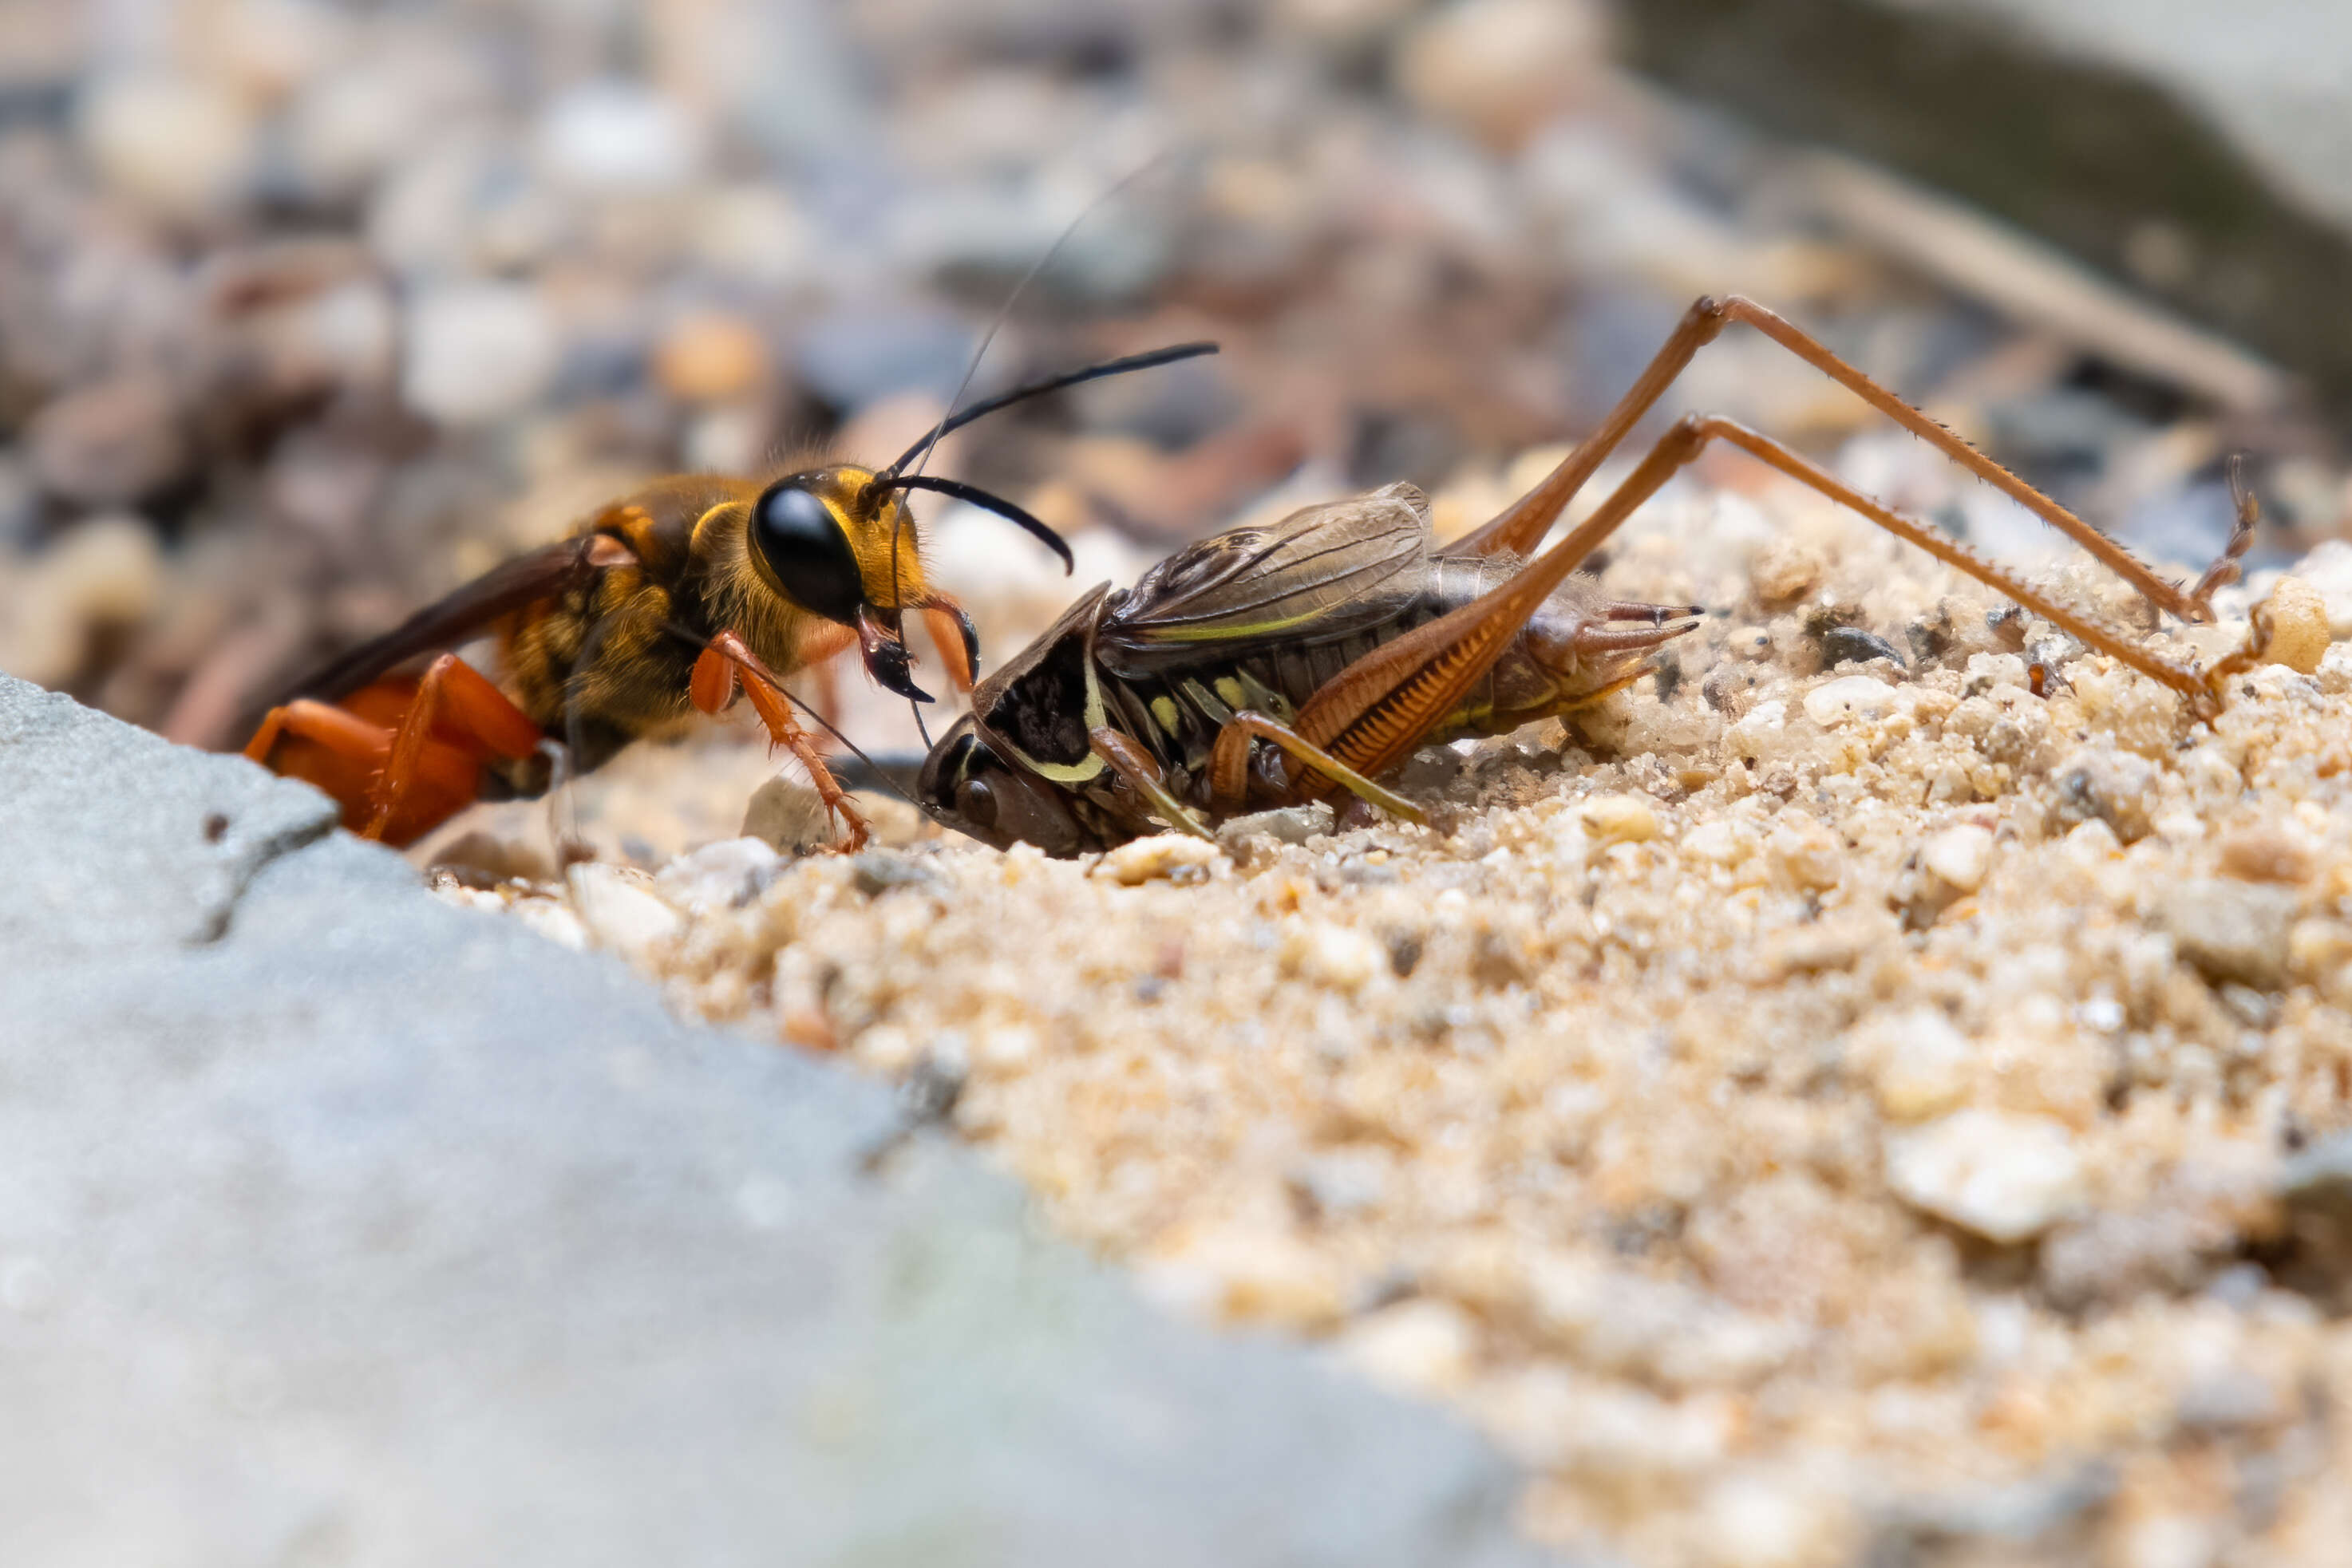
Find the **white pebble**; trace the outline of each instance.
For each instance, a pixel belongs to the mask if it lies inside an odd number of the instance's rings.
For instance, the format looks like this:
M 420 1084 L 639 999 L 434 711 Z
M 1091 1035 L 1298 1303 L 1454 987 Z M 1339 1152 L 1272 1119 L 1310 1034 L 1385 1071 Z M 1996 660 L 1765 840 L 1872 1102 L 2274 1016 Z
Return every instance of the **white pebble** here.
M 898 1074 L 912 1067 L 919 1053 L 916 1039 L 907 1030 L 892 1024 L 878 1024 L 866 1030 L 857 1036 L 853 1046 L 853 1054 L 861 1064 L 885 1073 Z
M 541 936 L 563 946 L 577 950 L 584 949 L 590 945 L 588 929 L 572 909 L 552 899 L 533 897 L 518 900 L 511 906 L 511 913 L 527 926 Z
M 1980 887 L 1988 872 L 1993 845 L 1993 834 L 1982 827 L 1964 824 L 1947 829 L 1929 837 L 1921 848 L 1921 862 L 1932 874 L 1961 894 L 1973 894 Z
M 1706 864 L 1729 868 L 1738 864 L 1755 853 L 1756 843 L 1753 836 L 1729 819 L 1717 818 L 1703 823 L 1687 833 L 1680 841 L 1680 851 L 1685 857 Z
M 1831 680 L 1807 693 L 1802 703 L 1809 719 L 1825 727 L 1833 727 L 1856 719 L 1874 720 L 1885 716 L 1896 705 L 1896 692 L 1887 683 L 1871 676 L 1856 674 Z
M 574 185 L 601 192 L 638 193 L 668 189 L 688 179 L 701 161 L 702 148 L 692 121 L 672 99 L 622 80 L 600 80 L 573 87 L 549 104 L 539 129 L 538 150 L 551 173 Z
M 1470 1377 L 1476 1344 L 1475 1327 L 1459 1309 L 1444 1301 L 1428 1299 L 1405 1301 L 1374 1312 L 1353 1322 L 1337 1343 L 1339 1354 L 1376 1385 L 1399 1394 L 1442 1394 L 1459 1388 Z
M 2333 538 L 2318 545 L 2294 567 L 2294 576 L 2317 591 L 2321 598 L 2331 637 L 2338 640 L 2352 637 L 2352 542 Z
M 647 964 L 681 934 L 684 917 L 654 892 L 649 876 L 631 868 L 593 862 L 573 866 L 569 874 L 572 906 L 593 941 L 638 964 Z
M 2291 576 L 2279 579 L 2266 602 L 2272 621 L 2272 634 L 2263 654 L 2268 661 L 2307 674 L 2316 672 L 2332 639 L 2332 617 L 2326 598 L 2316 587 Z
M 742 837 L 711 843 L 670 862 L 655 878 L 656 890 L 677 908 L 698 914 L 737 908 L 754 900 L 782 863 L 775 849 L 757 837 Z
M 2068 1128 L 2050 1118 L 1973 1109 L 1961 1111 L 1918 1129 L 1890 1135 L 1885 1146 L 1888 1179 L 1895 1193 L 1910 1205 L 1996 1242 L 2013 1243 L 2031 1239 L 2081 1206 L 2088 1196 L 2084 1169 Z
M 1186 834 L 1171 832 L 1134 840 L 1108 852 L 1100 864 L 1121 885 L 1134 886 L 1154 879 L 1169 877 L 1182 868 L 1208 867 L 1223 859 L 1223 852 L 1215 843 Z
M 1000 1070 L 1016 1067 L 1034 1059 L 1040 1044 L 1036 1031 L 1029 1026 L 1016 1023 L 997 1026 L 982 1030 L 976 1039 L 975 1059 L 982 1066 Z
M 1917 1121 L 1950 1111 L 1966 1099 L 1972 1051 L 1969 1040 L 1937 1008 L 1920 1007 L 1874 1020 L 1862 1033 L 1860 1043 L 1869 1062 L 1873 1087 L 1884 1113 L 1899 1121 Z
M 1784 734 L 1787 713 L 1786 704 L 1777 698 L 1759 704 L 1726 731 L 1725 739 L 1733 754 L 1741 758 L 1761 759 L 1775 748 Z
M 1801 1568 L 1804 1565 L 1850 1560 L 1853 1545 L 1854 1521 L 1851 1505 L 1838 1497 L 1805 1485 L 1796 1477 L 1737 1474 L 1710 1487 L 1699 1513 L 1704 1560 L 1716 1568 Z
M 554 376 L 562 348 L 553 315 L 532 288 L 509 283 L 471 283 L 443 287 L 420 295 L 412 307 L 407 326 L 402 395 L 410 405 L 433 419 L 455 424 L 486 423 L 520 410 L 539 396 Z
M 1585 834 L 1601 843 L 1625 843 L 1645 841 L 1656 837 L 1660 827 L 1655 814 L 1647 802 L 1636 796 L 1622 793 L 1598 795 L 1583 802 L 1579 812 Z
M 224 83 L 169 74 L 137 74 L 101 79 L 84 93 L 79 129 L 84 148 L 103 179 L 143 204 L 174 215 L 195 216 L 241 194 L 250 179 L 256 140 L 251 112 Z
M 1281 956 L 1285 969 L 1297 976 L 1352 992 L 1373 980 L 1387 965 L 1386 952 L 1379 941 L 1364 932 L 1326 922 L 1302 919 L 1294 922 L 1285 930 Z

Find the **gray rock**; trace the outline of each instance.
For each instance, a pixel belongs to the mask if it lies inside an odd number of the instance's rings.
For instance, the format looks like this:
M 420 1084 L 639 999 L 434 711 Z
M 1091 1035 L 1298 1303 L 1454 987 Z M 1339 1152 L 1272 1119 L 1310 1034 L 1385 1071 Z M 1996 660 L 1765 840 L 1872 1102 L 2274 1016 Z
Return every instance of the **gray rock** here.
M 129 727 L 104 723 L 69 699 L 0 675 L 0 860 L 8 872 L 0 890 L 0 948 L 18 959 L 0 986 L 25 981 L 25 956 L 37 951 L 61 959 L 184 947 L 215 941 L 226 932 L 236 902 L 260 866 L 329 832 L 338 818 L 334 806 L 314 789 L 274 778 L 239 759 L 190 752 Z
M 2288 889 L 2218 878 L 2191 880 L 2167 891 L 2158 910 L 2158 923 L 2172 936 L 2178 954 L 2217 987 L 2233 983 L 2261 991 L 2276 991 L 2287 983 L 2288 936 L 2295 911 L 2296 895 Z
M 1345 1384 L 1295 1346 L 1163 1320 L 1079 1252 L 1037 1237 L 1015 1189 L 935 1135 L 905 1136 L 889 1091 L 771 1045 L 680 1025 L 621 967 L 433 898 L 397 856 L 336 833 L 324 799 L 232 759 L 194 755 L 0 677 L 0 1561 L 1044 1563 L 1493 1563 L 1534 1560 L 1510 1533 L 1511 1472 L 1448 1419 Z

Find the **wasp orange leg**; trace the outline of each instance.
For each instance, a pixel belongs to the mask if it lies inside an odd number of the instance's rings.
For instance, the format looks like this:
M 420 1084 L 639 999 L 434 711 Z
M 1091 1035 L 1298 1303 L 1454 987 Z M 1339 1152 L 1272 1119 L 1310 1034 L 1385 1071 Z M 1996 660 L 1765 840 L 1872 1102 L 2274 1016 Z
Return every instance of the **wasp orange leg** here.
M 870 828 L 830 771 L 806 732 L 798 725 L 778 679 L 736 632 L 729 630 L 711 638 L 697 660 L 689 682 L 689 695 L 698 710 L 713 715 L 726 708 L 739 688 L 746 695 L 769 732 L 772 744 L 786 748 L 803 766 L 830 817 L 838 817 L 848 833 L 845 850 L 856 853 L 870 841 Z
M 453 679 L 446 672 L 432 683 L 433 701 L 426 706 L 427 682 L 405 677 L 386 678 L 351 695 L 347 706 L 305 698 L 270 709 L 244 750 L 247 758 L 320 788 L 339 801 L 350 830 L 398 846 L 411 842 L 475 799 L 482 759 L 489 755 L 526 756 L 533 747 L 520 747 L 526 728 L 532 738 L 540 732 L 479 675 L 459 664 L 465 674 Z M 390 778 L 390 767 L 405 737 L 408 747 L 400 780 Z
M 383 768 L 370 793 L 373 810 L 362 836 L 387 839 L 396 819 L 423 779 L 430 747 L 461 749 L 478 746 L 483 753 L 517 760 L 534 755 L 545 736 L 492 682 L 451 653 L 436 658 L 418 683 L 415 698 L 394 732 Z

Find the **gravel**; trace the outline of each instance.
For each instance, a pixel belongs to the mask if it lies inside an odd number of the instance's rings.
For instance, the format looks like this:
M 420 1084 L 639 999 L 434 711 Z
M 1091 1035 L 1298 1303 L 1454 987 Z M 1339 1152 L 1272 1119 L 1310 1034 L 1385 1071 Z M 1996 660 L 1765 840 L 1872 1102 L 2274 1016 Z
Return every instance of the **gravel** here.
M 1213 845 L 1170 835 L 1076 863 L 916 835 L 882 885 L 838 856 L 787 859 L 749 902 L 674 898 L 684 928 L 636 956 L 676 1008 L 911 1081 L 956 1064 L 950 1124 L 1021 1176 L 1060 1231 L 1118 1260 L 1154 1293 L 1213 1319 L 1322 1342 L 1371 1381 L 1443 1399 L 1535 1469 L 1521 1518 L 1538 1541 L 1650 1565 L 1972 1561 L 1975 1550 L 2153 1563 L 2188 1539 L 2224 1554 L 2309 1561 L 2349 1525 L 2338 1488 L 2351 1344 L 2334 1312 L 2347 1276 L 2316 1148 L 2340 1146 L 2352 1045 L 2352 661 L 2336 643 L 2310 675 L 2276 664 L 2249 672 L 2210 725 L 2105 657 L 2067 653 L 2036 697 L 2021 658 L 1958 638 L 1906 674 L 1823 671 L 1801 622 L 1826 603 L 1868 626 L 1988 626 L 1988 597 L 1804 493 L 1766 482 L 1664 498 L 1619 540 L 1604 580 L 1612 594 L 1723 606 L 1678 652 L 1687 671 L 1739 670 L 1738 684 L 1643 682 L 1576 722 L 1445 751 L 1406 772 L 1453 810 L 1448 831 L 1283 822 Z M 2165 633 L 2209 660 L 2237 645 L 2249 597 L 2230 590 L 2221 625 Z M 521 915 L 562 905 L 560 889 L 518 883 L 447 896 Z M 1815 563 L 1793 601 L 1783 552 L 1740 541 L 1759 513 Z M 2090 570 L 2062 569 L 2059 591 L 2121 617 L 2131 606 Z M 2026 644 L 2065 645 L 2027 616 Z M 1774 597 L 1744 579 L 1758 552 Z

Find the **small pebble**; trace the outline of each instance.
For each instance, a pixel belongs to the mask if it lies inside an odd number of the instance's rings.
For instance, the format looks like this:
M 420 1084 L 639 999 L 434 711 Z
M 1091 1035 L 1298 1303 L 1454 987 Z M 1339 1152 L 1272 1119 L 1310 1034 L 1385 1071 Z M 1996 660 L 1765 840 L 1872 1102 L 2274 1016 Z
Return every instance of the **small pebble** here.
M 69 392 L 48 402 L 30 420 L 25 434 L 32 475 L 44 490 L 67 500 L 91 507 L 129 505 L 153 495 L 184 477 L 194 456 L 178 410 L 157 372 L 144 376 L 103 382 Z
M 1995 1242 L 2011 1244 L 2029 1239 L 2082 1206 L 2089 1196 L 2082 1162 L 2065 1125 L 2049 1118 L 1970 1108 L 1918 1128 L 1888 1135 L 1885 1150 L 1888 1180 L 1895 1194 L 1913 1206 Z
M 1921 864 L 1944 883 L 1962 894 L 1973 894 L 1980 887 L 1988 871 L 1994 844 L 1993 833 L 1984 828 L 1962 823 L 1933 834 L 1921 847 Z
M 768 376 L 769 358 L 767 343 L 756 326 L 738 316 L 702 311 L 681 318 L 666 332 L 655 354 L 654 367 L 656 378 L 670 395 L 689 403 L 712 403 L 737 400 L 756 390 Z
M 1659 834 L 1659 822 L 1654 811 L 1645 800 L 1630 794 L 1615 793 L 1591 797 L 1577 809 L 1585 833 L 1595 841 L 1608 844 L 1648 841 Z
M 1682 856 L 1706 864 L 1727 868 L 1738 864 L 1755 852 L 1755 838 L 1728 818 L 1717 817 L 1699 825 L 1683 837 L 1679 846 Z
M 1390 967 L 1386 946 L 1368 933 L 1327 922 L 1301 918 L 1286 925 L 1282 945 L 1282 958 L 1286 969 L 1306 979 L 1351 992 L 1374 980 Z
M 1800 819 L 1776 830 L 1766 841 L 1766 854 L 1778 874 L 1798 888 L 1823 891 L 1836 886 L 1843 875 L 1847 854 L 1844 846 L 1835 833 L 1809 820 Z
M 570 868 L 571 904 L 594 945 L 615 951 L 635 964 L 653 963 L 685 929 L 682 915 L 654 891 L 651 877 L 630 868 L 591 861 Z
M 73 678 L 88 655 L 94 637 L 140 624 L 156 612 L 166 587 L 165 566 L 154 532 L 136 517 L 116 514 L 82 521 L 51 542 L 16 583 L 14 614 L 0 617 L 0 669 L 37 683 L 57 685 Z
M 1938 1009 L 1916 1008 L 1875 1021 L 1864 1033 L 1863 1049 L 1869 1064 L 1872 1085 L 1884 1113 L 1898 1121 L 1916 1122 L 1954 1110 L 1966 1099 L 1975 1054 L 1969 1041 Z
M 531 883 L 551 882 L 556 875 L 556 864 L 542 842 L 520 836 L 505 836 L 476 829 L 436 847 L 432 852 L 433 865 L 467 872 L 489 882 L 518 880 Z
M 2269 660 L 2306 674 L 2316 672 L 2334 635 L 2327 603 L 2317 590 L 2294 577 L 2284 577 L 2274 585 L 2267 603 L 2272 621 L 2272 634 L 2263 654 Z
M 2330 636 L 2335 641 L 2352 637 L 2352 543 L 2340 539 L 2324 540 L 2296 565 L 2294 580 L 2318 593 Z
M 177 218 L 198 218 L 246 193 L 252 177 L 257 138 L 250 110 L 226 83 L 192 75 L 143 73 L 98 78 L 82 95 L 79 130 L 83 146 L 103 180 L 153 210 Z
M 1772 538 L 1758 547 L 1749 565 L 1750 584 L 1759 601 L 1769 606 L 1790 603 L 1806 595 L 1822 580 L 1828 565 L 1818 550 L 1783 536 Z
M 1875 720 L 1893 711 L 1897 697 L 1894 687 L 1873 676 L 1857 674 L 1833 679 L 1813 688 L 1803 699 L 1804 711 L 1813 722 L 1828 728 L 1858 720 Z
M 1832 627 L 1821 638 L 1823 662 L 1832 666 L 1844 662 L 1864 663 L 1884 658 L 1901 669 L 1906 664 L 1899 652 L 1885 639 L 1858 626 Z
M 1698 1513 L 1701 1548 L 1709 1568 L 1800 1568 L 1851 1561 L 1857 1521 L 1852 1505 L 1830 1491 L 1804 1484 L 1799 1477 L 1738 1474 L 1709 1488 Z
M 783 864 L 775 848 L 756 836 L 745 836 L 711 843 L 672 861 L 655 878 L 655 890 L 672 904 L 689 914 L 702 914 L 736 908 L 753 902 Z
M 1102 868 L 1122 885 L 1134 886 L 1153 880 L 1170 877 L 1183 870 L 1209 867 L 1222 860 L 1223 852 L 1215 843 L 1183 833 L 1171 832 L 1134 840 L 1109 852 L 1102 860 Z
M 1760 759 L 1769 757 L 1779 750 L 1786 737 L 1787 706 L 1781 700 L 1775 698 L 1759 704 L 1726 730 L 1725 741 L 1735 756 Z
M 2094 819 L 2105 822 L 2120 843 L 2130 844 L 2147 835 L 2152 826 L 2148 801 L 2157 777 L 2152 764 L 2138 755 L 2109 747 L 2081 750 L 2061 764 L 2053 775 L 2057 794 L 2055 816 L 2063 829 Z
M 2299 835 L 2276 827 L 2242 828 L 2223 837 L 2220 849 L 2221 868 L 2226 875 L 2244 881 L 2297 884 L 2309 881 L 2315 870 L 2315 854 L 2309 843 Z
M 1444 1301 L 1416 1300 L 1399 1303 L 1355 1320 L 1339 1338 L 1336 1348 L 1348 1363 L 1377 1385 L 1396 1393 L 1412 1396 L 1440 1396 L 1458 1390 L 1471 1376 L 1476 1347 L 1475 1329 L 1461 1310 Z
M 518 284 L 488 282 L 445 285 L 421 293 L 411 305 L 406 327 L 402 390 L 406 403 L 429 418 L 458 425 L 488 423 L 517 413 L 535 401 L 553 378 L 562 349 L 554 319 L 537 291 Z
M 1334 811 L 1328 802 L 1316 801 L 1303 805 L 1268 810 L 1231 819 L 1216 829 L 1219 844 L 1238 856 L 1250 846 L 1252 841 L 1268 844 L 1298 845 L 1333 831 Z
M 582 83 L 549 103 L 539 129 L 538 152 L 551 174 L 570 184 L 604 193 L 638 193 L 666 190 L 688 179 L 700 161 L 703 150 L 692 120 L 677 102 L 635 82 L 610 78 Z
M 1501 150 L 1512 150 L 1598 79 L 1604 58 L 1603 25 L 1597 8 L 1580 0 L 1470 0 L 1437 9 L 1403 41 L 1395 68 L 1404 96 L 1421 111 Z
M 2165 891 L 2157 911 L 2158 924 L 2171 936 L 2180 957 L 2196 967 L 2211 983 L 2235 982 L 2263 991 L 2277 990 L 2286 983 L 2290 930 L 2295 912 L 2296 896 L 2285 888 L 2221 878 L 2191 879 Z
M 786 854 L 802 855 L 833 842 L 835 830 L 819 792 L 803 778 L 781 772 L 761 784 L 747 802 L 740 831 L 744 836 L 756 839 Z

